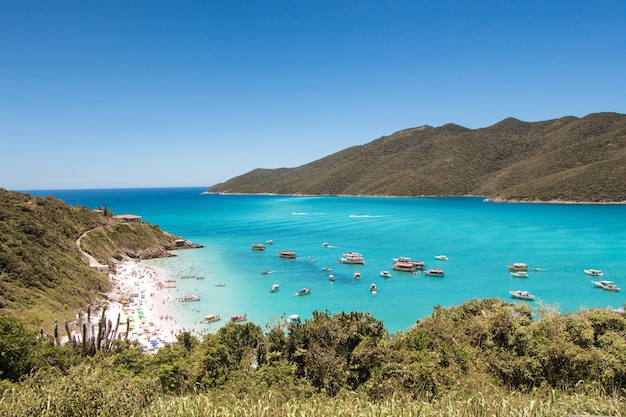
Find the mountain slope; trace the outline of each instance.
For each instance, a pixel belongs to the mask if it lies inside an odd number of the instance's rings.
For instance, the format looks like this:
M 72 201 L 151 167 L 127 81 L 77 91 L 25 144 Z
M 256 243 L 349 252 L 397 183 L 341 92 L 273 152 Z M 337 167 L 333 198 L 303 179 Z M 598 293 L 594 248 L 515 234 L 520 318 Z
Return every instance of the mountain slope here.
M 467 195 L 484 196 L 498 200 L 545 201 L 559 200 L 599 202 L 620 202 L 626 200 L 626 115 L 614 113 L 595 113 L 582 118 L 568 117 L 539 122 L 525 122 L 509 118 L 489 127 L 474 130 L 451 124 L 435 128 L 427 126 L 403 130 L 360 146 L 351 147 L 313 162 L 295 168 L 257 169 L 212 187 L 207 191 L 215 193 L 256 193 L 334 195 L 429 196 Z

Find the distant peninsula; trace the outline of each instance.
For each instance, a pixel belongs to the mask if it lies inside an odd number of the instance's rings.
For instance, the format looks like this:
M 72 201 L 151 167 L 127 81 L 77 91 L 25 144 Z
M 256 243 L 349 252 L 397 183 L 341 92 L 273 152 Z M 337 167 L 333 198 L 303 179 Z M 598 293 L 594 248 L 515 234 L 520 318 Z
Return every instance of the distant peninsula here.
M 424 196 L 480 196 L 492 201 L 626 203 L 626 115 L 606 112 L 590 114 L 581 118 L 570 116 L 547 121 L 529 122 L 508 118 L 487 128 L 471 129 L 450 123 L 439 127 L 424 126 L 402 130 L 363 145 L 351 147 L 320 159 L 295 168 L 257 169 L 208 188 L 207 193 L 302 195 L 348 195 L 413 197 Z

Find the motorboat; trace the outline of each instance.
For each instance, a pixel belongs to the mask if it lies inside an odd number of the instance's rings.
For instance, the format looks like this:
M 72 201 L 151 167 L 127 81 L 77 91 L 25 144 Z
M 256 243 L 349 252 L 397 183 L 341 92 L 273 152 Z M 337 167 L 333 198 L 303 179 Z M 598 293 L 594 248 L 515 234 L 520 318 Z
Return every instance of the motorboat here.
M 329 246 L 327 242 L 325 242 L 321 245 L 324 247 L 328 247 Z
M 510 291 L 509 294 L 514 298 L 520 299 L 529 300 L 531 301 L 535 299 L 535 296 L 529 292 L 524 290 L 516 290 L 514 291 Z
M 261 273 L 261 274 L 266 275 L 270 274 L 272 271 L 268 270 L 263 270 Z
M 610 291 L 620 291 L 621 289 L 612 281 L 604 280 L 600 280 L 602 281 L 591 281 L 594 286 Z
M 342 258 L 339 260 L 343 263 L 346 264 L 364 264 L 364 259 L 362 255 L 362 254 L 355 252 L 350 252 L 344 253 Z
M 236 315 L 231 315 L 231 321 L 233 322 L 237 322 L 246 321 L 247 319 L 247 314 L 234 314 Z
M 295 295 L 299 296 L 303 295 L 307 295 L 310 294 L 311 289 L 309 288 L 303 288 L 296 291 Z
M 203 319 L 204 323 L 212 323 L 220 320 L 221 318 L 222 317 L 218 314 L 209 314 Z
M 361 277 L 361 273 L 359 272 L 355 272 L 353 276 L 355 280 L 356 279 L 360 279 Z
M 273 284 L 270 289 L 271 292 L 275 292 L 279 290 L 279 284 Z
M 437 277 L 442 277 L 444 276 L 444 272 L 443 269 L 439 268 L 431 268 L 425 272 L 425 275 Z
M 391 265 L 393 269 L 394 270 L 404 272 L 412 272 L 416 271 L 416 267 L 413 263 L 409 262 L 399 261 L 397 261 Z
M 296 252 L 289 250 L 283 250 L 279 252 L 279 257 L 289 259 L 295 259 L 296 257 Z
M 425 269 L 426 266 L 425 262 L 413 259 L 413 258 L 402 256 L 401 256 L 397 258 L 393 258 L 394 263 L 407 263 L 412 264 L 415 268 L 416 269 L 421 270 Z
M 335 280 L 335 278 L 333 274 L 332 274 L 330 275 L 329 276 L 329 280 L 334 282 Z
M 299 322 L 300 322 L 300 316 L 296 314 L 293 314 L 288 317 L 286 321 L 289 324 L 295 324 Z
M 271 240 L 267 240 L 266 243 L 269 244 L 273 244 L 274 243 L 273 240 L 269 239 Z
M 391 278 L 391 273 L 389 271 L 385 270 L 380 272 L 380 275 L 385 278 Z
M 587 275 L 599 277 L 603 276 L 603 274 L 602 270 L 592 269 L 585 269 L 584 271 Z
M 519 278 L 527 278 L 529 275 L 527 271 L 514 271 L 516 272 L 511 272 L 511 276 Z
M 262 251 L 266 249 L 265 245 L 261 243 L 255 243 L 251 245 L 251 248 L 254 250 Z
M 377 288 L 376 284 L 372 283 L 369 288 L 372 293 L 377 293 Z
M 331 268 L 327 266 L 326 266 L 321 269 L 324 271 L 331 271 Z
M 526 263 L 516 262 L 518 263 L 509 264 L 508 267 L 509 271 L 512 272 L 523 271 L 527 271 L 528 269 L 528 267 Z
M 445 255 L 435 255 L 435 259 L 441 260 L 444 261 L 448 260 L 448 257 Z
M 184 302 L 189 302 L 198 301 L 200 300 L 200 296 L 198 295 L 190 294 L 186 294 L 179 298 L 179 301 Z

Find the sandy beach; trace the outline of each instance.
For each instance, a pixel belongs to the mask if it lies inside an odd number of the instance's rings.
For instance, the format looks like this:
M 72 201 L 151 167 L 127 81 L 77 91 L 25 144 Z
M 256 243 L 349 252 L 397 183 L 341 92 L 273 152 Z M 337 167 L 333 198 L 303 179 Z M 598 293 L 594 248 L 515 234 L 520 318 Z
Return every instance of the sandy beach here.
M 173 304 L 179 303 L 175 280 L 168 278 L 167 272 L 160 268 L 143 264 L 141 261 L 127 260 L 116 264 L 116 271 L 108 274 L 113 287 L 109 296 L 110 302 L 107 308 L 107 317 L 111 320 L 116 321 L 119 313 L 121 318 L 119 334 L 123 337 L 126 330 L 126 321 L 130 319 L 129 339 L 140 343 L 143 349 L 147 351 L 154 351 L 168 343 L 175 341 L 177 335 L 185 331 L 196 331 L 179 326 Z

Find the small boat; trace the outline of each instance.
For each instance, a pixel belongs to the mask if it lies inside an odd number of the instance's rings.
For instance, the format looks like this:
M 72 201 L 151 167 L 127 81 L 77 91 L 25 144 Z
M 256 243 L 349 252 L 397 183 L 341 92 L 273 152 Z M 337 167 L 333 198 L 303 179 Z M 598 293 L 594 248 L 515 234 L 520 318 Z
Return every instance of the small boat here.
M 179 301 L 184 302 L 189 302 L 198 301 L 200 300 L 200 296 L 198 295 L 190 294 L 186 294 L 179 298 Z
M 526 278 L 529 276 L 527 271 L 516 271 L 514 272 L 510 272 L 511 276 L 519 278 Z
M 531 301 L 535 299 L 534 295 L 527 291 L 520 290 L 516 290 L 514 291 L 510 291 L 509 294 L 514 298 L 527 300 L 531 300 Z
M 377 293 L 377 286 L 373 283 L 372 283 L 369 288 L 372 293 Z
M 585 274 L 592 276 L 600 277 L 603 276 L 603 272 L 601 270 L 591 269 L 587 269 L 583 271 L 585 272 Z
M 380 272 L 380 275 L 385 278 L 389 278 L 391 277 L 391 273 L 389 271 L 385 270 Z
M 271 273 L 271 271 L 269 270 L 263 270 L 261 273 L 261 274 L 266 275 Z
M 289 324 L 294 324 L 300 322 L 300 318 L 299 315 L 295 314 L 293 314 L 288 317 L 286 321 Z
M 325 242 L 321 245 L 324 247 L 328 247 L 328 244 L 329 243 Z
M 444 272 L 443 269 L 439 268 L 431 268 L 425 272 L 425 275 L 438 277 L 442 277 L 444 276 Z
M 279 288 L 279 284 L 273 284 L 270 289 L 270 292 L 274 292 L 278 291 L 280 287 Z
M 234 314 L 236 315 L 231 315 L 231 321 L 234 322 L 239 322 L 247 320 L 247 314 Z
M 362 254 L 355 252 L 349 251 L 351 252 L 344 253 L 342 258 L 340 259 L 341 263 L 348 264 L 364 264 L 364 259 L 362 255 Z
M 279 257 L 287 259 L 295 259 L 296 257 L 296 252 L 289 250 L 283 250 L 279 252 Z
M 216 287 L 225 287 L 226 285 L 226 283 L 217 283 L 213 285 Z
M 331 271 L 331 268 L 327 266 L 326 266 L 321 269 L 324 271 Z
M 435 255 L 435 259 L 446 261 L 448 260 L 448 257 L 445 255 Z
M 360 272 L 355 272 L 353 276 L 355 280 L 356 279 L 360 279 L 361 277 L 361 276 Z
M 307 295 L 310 293 L 311 289 L 309 288 L 303 288 L 299 290 L 295 293 L 296 296 Z
M 267 240 L 266 243 L 269 244 L 273 244 L 274 243 L 273 240 L 269 239 L 271 240 Z
M 594 286 L 610 291 L 620 291 L 621 289 L 612 281 L 604 280 L 600 280 L 602 281 L 591 281 Z
M 329 275 L 329 280 L 334 282 L 335 280 L 335 279 L 334 275 L 330 274 L 332 275 Z
M 218 314 L 209 314 L 203 319 L 204 323 L 212 323 L 220 320 L 221 318 L 222 317 Z
M 512 272 L 523 271 L 527 271 L 528 269 L 528 267 L 526 263 L 516 262 L 518 263 L 509 264 L 508 267 L 509 271 Z
M 253 250 L 264 251 L 266 248 L 264 244 L 260 243 L 255 243 L 251 246 Z

